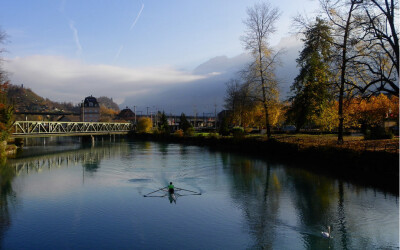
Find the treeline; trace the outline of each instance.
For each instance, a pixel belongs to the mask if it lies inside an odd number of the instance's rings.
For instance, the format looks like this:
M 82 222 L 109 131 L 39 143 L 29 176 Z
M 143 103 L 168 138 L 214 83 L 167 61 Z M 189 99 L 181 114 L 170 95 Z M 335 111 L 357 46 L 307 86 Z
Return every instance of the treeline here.
M 343 133 L 346 128 L 355 128 L 370 131 L 383 126 L 383 122 L 389 118 L 398 121 L 399 89 L 399 47 L 395 19 L 398 9 L 398 0 L 372 0 L 368 1 L 356 0 L 347 1 L 341 0 L 320 0 L 322 13 L 313 19 L 308 19 L 302 16 L 294 18 L 293 24 L 298 30 L 304 44 L 299 56 L 296 61 L 299 69 L 299 73 L 292 84 L 290 98 L 283 102 L 279 100 L 279 87 L 274 72 L 283 51 L 274 51 L 269 45 L 269 39 L 276 30 L 275 25 L 280 15 L 280 10 L 265 3 L 257 4 L 247 10 L 248 17 L 244 22 L 246 30 L 242 39 L 244 46 L 253 56 L 253 61 L 239 73 L 237 78 L 228 82 L 225 100 L 225 108 L 231 111 L 226 118 L 230 124 L 243 127 L 266 127 L 267 137 L 271 137 L 271 128 L 291 124 L 296 126 L 297 131 L 304 128 L 338 132 L 338 143 L 343 143 Z

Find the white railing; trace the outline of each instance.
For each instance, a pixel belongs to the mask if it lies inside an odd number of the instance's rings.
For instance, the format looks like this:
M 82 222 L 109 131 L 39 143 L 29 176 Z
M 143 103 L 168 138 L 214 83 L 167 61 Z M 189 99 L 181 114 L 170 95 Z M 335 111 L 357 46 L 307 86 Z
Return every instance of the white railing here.
M 100 134 L 109 134 L 126 133 L 132 130 L 132 123 L 122 123 L 100 122 L 61 122 L 39 121 L 16 121 L 14 124 L 14 129 L 13 136 L 16 137 L 20 136 L 41 135 L 78 135 L 82 134 L 86 135 L 91 134 L 91 135 Z

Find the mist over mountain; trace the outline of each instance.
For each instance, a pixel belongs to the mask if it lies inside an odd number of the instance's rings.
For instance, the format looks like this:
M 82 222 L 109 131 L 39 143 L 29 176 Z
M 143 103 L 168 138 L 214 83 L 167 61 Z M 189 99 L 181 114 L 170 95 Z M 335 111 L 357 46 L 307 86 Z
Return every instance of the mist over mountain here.
M 142 94 L 129 97 L 119 106 L 136 106 L 138 111 L 147 112 L 147 106 L 151 111 L 164 110 L 166 113 L 179 114 L 183 112 L 190 115 L 206 113 L 214 113 L 216 104 L 217 112 L 223 110 L 225 92 L 226 90 L 226 84 L 230 79 L 238 77 L 238 72 L 251 62 L 251 55 L 243 53 L 234 57 L 230 58 L 226 56 L 219 56 L 212 58 L 196 67 L 191 73 L 195 75 L 202 75 L 207 77 L 184 84 L 170 86 L 151 93 Z M 302 44 L 294 37 L 289 37 L 281 40 L 275 50 L 282 49 L 281 64 L 276 70 L 276 76 L 279 82 L 279 86 L 281 93 L 281 100 L 287 99 L 291 85 L 298 72 L 297 65 L 295 60 L 298 56 Z

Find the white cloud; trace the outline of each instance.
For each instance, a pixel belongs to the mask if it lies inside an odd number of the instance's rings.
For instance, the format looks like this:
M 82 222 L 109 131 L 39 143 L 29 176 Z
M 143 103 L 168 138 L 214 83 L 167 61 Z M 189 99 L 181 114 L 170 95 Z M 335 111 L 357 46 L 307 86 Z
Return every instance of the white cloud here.
M 57 101 L 64 101 L 78 103 L 86 96 L 90 95 L 97 96 L 104 96 L 113 97 L 117 102 L 122 103 L 126 97 L 133 97 L 145 94 L 150 95 L 150 93 L 159 93 L 166 88 L 180 84 L 188 83 L 197 80 L 206 78 L 206 75 L 197 75 L 179 71 L 170 67 L 138 68 L 131 68 L 106 65 L 96 65 L 83 63 L 83 61 L 67 59 L 63 57 L 53 56 L 36 55 L 19 58 L 7 59 L 4 65 L 5 70 L 11 74 L 10 77 L 13 84 L 23 84 L 42 96 Z

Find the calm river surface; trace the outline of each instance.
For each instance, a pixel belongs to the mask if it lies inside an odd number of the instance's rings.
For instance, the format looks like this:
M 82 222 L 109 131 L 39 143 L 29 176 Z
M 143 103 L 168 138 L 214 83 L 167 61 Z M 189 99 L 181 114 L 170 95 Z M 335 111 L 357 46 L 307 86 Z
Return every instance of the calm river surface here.
M 368 188 L 360 187 L 338 180 L 316 175 L 306 171 L 250 157 L 211 151 L 202 147 L 132 141 L 98 142 L 96 146 L 83 148 L 72 138 L 67 144 L 48 137 L 45 145 L 27 146 L 22 155 L 0 167 L 0 249 L 261 249 L 399 249 L 399 197 Z M 176 203 L 162 191 L 151 194 L 158 197 L 143 197 L 149 193 L 167 185 L 171 180 L 176 187 L 202 193 L 194 196 L 189 191 L 177 191 Z M 332 228 L 331 239 L 323 238 L 320 231 L 326 231 L 329 224 Z

